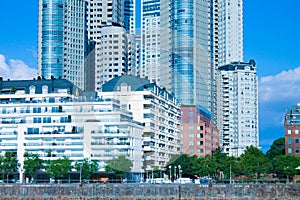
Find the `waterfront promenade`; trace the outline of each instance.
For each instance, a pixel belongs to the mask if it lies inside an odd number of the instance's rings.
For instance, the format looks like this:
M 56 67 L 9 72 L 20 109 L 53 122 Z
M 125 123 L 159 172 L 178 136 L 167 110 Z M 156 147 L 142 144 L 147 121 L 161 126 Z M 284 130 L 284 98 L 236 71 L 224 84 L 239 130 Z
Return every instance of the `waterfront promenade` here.
M 82 185 L 78 184 L 26 184 L 2 184 L 0 187 L 0 199 L 11 200 L 53 200 L 57 199 L 74 200 L 84 199 L 85 200 L 136 200 L 214 200 L 300 200 L 300 184 L 241 184 L 223 185 L 219 184 L 208 186 L 209 185 L 189 184 L 86 184 Z

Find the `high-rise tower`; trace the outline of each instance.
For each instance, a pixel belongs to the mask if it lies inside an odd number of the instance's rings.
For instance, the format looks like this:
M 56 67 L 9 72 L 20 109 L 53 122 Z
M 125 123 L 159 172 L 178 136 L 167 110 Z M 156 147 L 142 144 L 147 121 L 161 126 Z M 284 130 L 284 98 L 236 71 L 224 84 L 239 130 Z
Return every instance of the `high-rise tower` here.
M 215 23 L 218 23 L 218 29 L 216 33 L 218 36 L 218 65 L 220 66 L 228 64 L 234 62 L 243 61 L 243 0 L 218 0 L 218 6 L 217 10 L 218 14 L 218 18 L 215 18 Z
M 217 75 L 218 88 L 217 92 L 219 97 L 217 102 L 218 110 L 218 117 L 217 126 L 220 131 L 220 143 L 225 153 L 231 156 L 239 156 L 243 154 L 247 146 L 251 146 L 258 147 L 259 143 L 258 136 L 258 103 L 257 84 L 256 65 L 253 59 L 248 62 L 233 62 L 227 65 L 219 67 Z
M 206 109 L 212 111 L 211 101 L 212 103 L 213 78 L 213 70 L 211 62 L 211 45 L 210 38 L 211 32 L 210 25 L 211 21 L 210 12 L 210 0 L 197 1 L 189 0 L 178 1 L 172 0 L 163 0 L 161 3 L 161 27 L 161 63 L 160 67 L 161 77 L 161 84 L 173 92 L 182 103 L 186 105 L 200 105 Z
M 52 77 L 55 78 L 63 78 L 69 80 L 81 89 L 85 89 L 84 80 L 85 45 L 87 41 L 85 35 L 85 0 L 39 0 L 39 10 L 38 33 L 38 75 L 48 79 Z
M 134 37 L 132 35 L 135 31 L 135 18 L 134 20 L 135 12 L 135 5 L 133 0 L 87 0 L 88 7 L 87 12 L 87 25 L 88 37 L 96 42 L 95 53 L 95 87 L 97 91 L 101 91 L 103 84 L 116 76 L 119 76 L 125 74 L 130 74 L 131 71 L 135 71 L 135 55 L 134 51 L 136 46 Z
M 138 73 L 140 77 L 145 78 L 154 83 L 159 84 L 160 80 L 160 73 L 159 69 L 160 63 L 160 26 L 161 28 L 160 21 L 160 0 L 141 0 L 141 61 Z

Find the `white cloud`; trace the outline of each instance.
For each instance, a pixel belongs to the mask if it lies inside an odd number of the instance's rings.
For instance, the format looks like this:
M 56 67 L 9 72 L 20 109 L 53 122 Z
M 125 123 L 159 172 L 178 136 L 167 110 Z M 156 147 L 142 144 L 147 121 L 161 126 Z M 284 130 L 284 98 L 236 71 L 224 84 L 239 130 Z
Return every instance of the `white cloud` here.
M 261 77 L 259 83 L 259 96 L 260 102 L 272 102 L 293 101 L 300 101 L 300 67 L 286 71 L 283 71 L 280 73 L 276 75 L 272 76 Z
M 37 75 L 37 70 L 29 67 L 21 60 L 15 59 L 10 59 L 9 61 L 9 65 L 7 62 L 5 56 L 0 54 L 0 76 L 4 78 L 5 81 L 5 79 L 18 80 L 23 80 L 35 78 Z

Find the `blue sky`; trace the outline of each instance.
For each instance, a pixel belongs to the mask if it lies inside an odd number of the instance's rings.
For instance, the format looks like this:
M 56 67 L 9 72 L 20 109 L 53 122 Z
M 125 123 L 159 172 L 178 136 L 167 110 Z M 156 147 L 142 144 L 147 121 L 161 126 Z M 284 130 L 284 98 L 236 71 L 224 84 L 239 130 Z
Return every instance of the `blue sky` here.
M 248 62 L 250 58 L 254 58 L 257 64 L 258 75 L 259 79 L 259 111 L 260 145 L 263 151 L 268 150 L 273 141 L 278 138 L 284 136 L 283 122 L 285 110 L 300 102 L 300 60 L 300 23 L 299 25 L 300 14 L 299 10 L 300 4 L 300 0 L 287 0 L 282 3 L 281 1 L 267 0 L 244 0 L 244 60 Z M 37 18 L 38 6 L 37 0 L 31 1 L 15 0 L 13 1 L 1 1 L 0 8 L 0 76 L 13 79 L 22 79 L 31 78 L 36 76 L 37 61 L 37 30 L 38 22 Z

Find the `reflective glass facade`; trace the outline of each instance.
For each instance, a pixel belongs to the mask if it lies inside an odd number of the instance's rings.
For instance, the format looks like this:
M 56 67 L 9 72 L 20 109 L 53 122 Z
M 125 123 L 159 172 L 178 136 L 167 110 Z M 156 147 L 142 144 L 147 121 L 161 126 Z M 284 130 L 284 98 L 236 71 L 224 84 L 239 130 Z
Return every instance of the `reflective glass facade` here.
M 85 84 L 84 80 L 85 74 L 84 66 L 85 56 L 85 46 L 87 45 L 85 13 L 86 4 L 85 0 L 39 0 L 39 17 L 38 40 L 38 58 L 39 76 L 42 76 L 47 79 L 54 78 L 63 78 L 69 80 L 81 89 L 85 89 Z
M 200 1 L 192 0 L 162 0 L 161 18 L 162 26 L 165 26 L 161 31 L 161 38 L 166 38 L 161 40 L 161 47 L 163 50 L 161 56 L 161 73 L 161 83 L 165 84 L 166 88 L 171 90 L 181 102 L 183 105 L 200 105 L 211 112 L 213 99 L 212 95 L 213 87 L 213 69 L 211 61 L 211 32 L 210 25 L 211 21 L 210 17 L 210 0 L 204 0 Z M 169 45 L 166 41 L 167 39 L 171 41 Z M 170 68 L 170 70 L 166 70 L 165 68 Z M 168 79 L 172 80 L 169 83 Z
M 173 69 L 172 72 L 172 89 L 181 101 L 188 105 L 195 104 L 194 99 L 195 84 L 194 75 L 194 66 L 193 62 L 194 58 L 194 41 L 194 35 L 193 4 L 193 0 L 184 1 L 180 1 L 174 0 L 173 3 L 171 26 L 173 35 L 172 40 L 173 47 L 171 57 L 172 58 L 171 65 Z
M 42 52 L 41 75 L 46 78 L 50 78 L 52 76 L 57 78 L 62 77 L 63 69 L 63 30 L 64 28 L 63 23 L 64 15 L 63 6 L 64 0 L 42 0 L 42 33 L 43 37 L 42 46 Z

